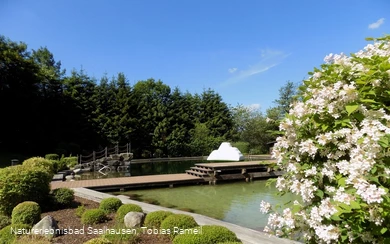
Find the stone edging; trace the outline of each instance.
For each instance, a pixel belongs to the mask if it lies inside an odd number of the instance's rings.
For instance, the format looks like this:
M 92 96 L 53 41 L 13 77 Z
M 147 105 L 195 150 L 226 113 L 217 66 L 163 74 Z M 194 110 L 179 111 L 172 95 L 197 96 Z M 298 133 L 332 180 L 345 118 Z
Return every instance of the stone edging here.
M 205 216 L 199 214 L 182 211 L 163 207 L 145 203 L 129 199 L 128 197 L 123 195 L 115 196 L 115 197 L 119 198 L 123 203 L 130 203 L 139 205 L 146 213 L 161 210 L 170 211 L 174 213 L 186 214 L 193 216 L 199 225 L 218 225 L 223 226 L 229 229 L 234 232 L 241 241 L 245 244 L 298 244 L 299 242 L 268 235 L 268 234 L 233 224 L 218 220 Z M 113 197 L 113 195 L 92 190 L 84 188 L 73 188 L 76 196 L 94 201 L 99 202 L 104 198 Z

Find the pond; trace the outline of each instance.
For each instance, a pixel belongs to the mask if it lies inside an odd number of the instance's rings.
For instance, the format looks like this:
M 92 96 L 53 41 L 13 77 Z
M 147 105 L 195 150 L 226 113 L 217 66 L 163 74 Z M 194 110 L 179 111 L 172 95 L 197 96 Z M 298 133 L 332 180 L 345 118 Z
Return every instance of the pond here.
M 217 185 L 186 186 L 170 188 L 163 188 L 140 190 L 133 190 L 126 192 L 116 192 L 111 194 L 120 195 L 128 195 L 133 199 L 147 202 L 163 206 L 190 211 L 249 228 L 262 231 L 267 222 L 268 215 L 260 213 L 259 209 L 261 200 L 269 202 L 273 205 L 279 204 L 281 205 L 289 201 L 297 199 L 294 195 L 287 194 L 283 196 L 276 196 L 277 191 L 275 187 L 266 187 L 266 180 L 262 180 L 249 183 L 243 182 L 228 183 Z
M 138 164 L 132 164 L 130 170 L 126 171 L 116 172 L 103 172 L 104 174 L 97 172 L 86 172 L 79 175 L 74 179 L 79 180 L 91 179 L 110 178 L 119 177 L 134 176 L 151 175 L 166 174 L 185 173 L 185 170 L 188 170 L 196 164 L 201 163 L 207 163 L 207 161 L 177 161 L 175 162 L 158 162 Z

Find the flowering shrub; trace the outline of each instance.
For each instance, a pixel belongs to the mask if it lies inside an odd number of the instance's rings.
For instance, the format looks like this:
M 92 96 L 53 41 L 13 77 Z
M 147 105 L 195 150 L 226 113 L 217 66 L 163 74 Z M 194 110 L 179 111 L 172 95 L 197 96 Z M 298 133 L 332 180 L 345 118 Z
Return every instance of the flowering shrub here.
M 298 101 L 291 105 L 290 112 L 280 124 L 280 129 L 285 134 L 278 138 L 272 153 L 279 167 L 287 172 L 276 180 L 276 187 L 281 193 L 290 192 L 300 195 L 301 201 L 295 201 L 291 207 L 278 212 L 265 202 L 260 203 L 260 210 L 265 213 L 270 213 L 265 231 L 279 236 L 303 240 L 308 243 L 364 243 L 390 243 L 390 199 L 389 194 L 390 180 L 390 36 L 377 39 L 362 50 L 350 56 L 333 54 L 326 56 L 321 69 L 314 68 L 310 79 L 304 81 Z

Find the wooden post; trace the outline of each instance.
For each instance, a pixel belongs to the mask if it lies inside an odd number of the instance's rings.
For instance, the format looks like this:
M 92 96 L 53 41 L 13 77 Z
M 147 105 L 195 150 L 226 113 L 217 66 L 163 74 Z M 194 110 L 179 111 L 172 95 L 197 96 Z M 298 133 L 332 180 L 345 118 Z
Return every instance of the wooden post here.
M 118 142 L 115 147 L 116 154 L 119 154 L 119 147 Z
M 93 162 L 95 162 L 96 158 L 95 151 L 93 151 Z
M 108 154 L 107 156 L 108 151 L 107 153 L 108 150 L 106 146 L 105 149 L 105 158 L 107 158 Z

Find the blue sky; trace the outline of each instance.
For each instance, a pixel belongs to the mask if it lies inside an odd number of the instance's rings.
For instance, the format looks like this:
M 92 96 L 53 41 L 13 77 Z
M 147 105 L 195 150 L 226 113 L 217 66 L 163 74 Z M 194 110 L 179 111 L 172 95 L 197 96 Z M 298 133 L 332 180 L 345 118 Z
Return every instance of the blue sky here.
M 307 73 L 322 63 L 325 56 L 330 53 L 349 53 L 358 51 L 366 45 L 365 37 L 377 37 L 390 33 L 390 0 L 334 0 L 320 1 L 298 0 L 293 1 L 285 0 L 132 0 L 83 0 L 45 0 L 0 0 L 0 33 L 16 41 L 24 41 L 33 50 L 45 45 L 69 72 L 73 68 L 86 70 L 88 74 L 98 79 L 105 73 L 111 76 L 121 72 L 125 73 L 130 83 L 151 78 L 160 79 L 172 88 L 177 86 L 183 91 L 200 92 L 209 87 L 220 94 L 225 102 L 234 106 L 238 104 L 260 106 L 262 112 L 273 105 L 272 101 L 278 98 L 278 89 L 288 81 L 298 82 L 307 77 Z

